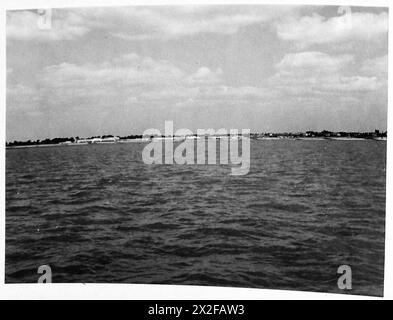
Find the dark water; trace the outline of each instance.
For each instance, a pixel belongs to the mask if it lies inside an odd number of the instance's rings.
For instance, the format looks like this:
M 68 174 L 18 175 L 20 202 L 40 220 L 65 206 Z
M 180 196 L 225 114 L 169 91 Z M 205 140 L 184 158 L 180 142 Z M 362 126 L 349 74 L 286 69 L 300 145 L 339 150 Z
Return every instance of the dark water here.
M 352 266 L 352 294 L 382 295 L 383 289 L 386 141 L 251 141 L 251 170 L 247 176 L 230 176 L 229 166 L 208 165 L 145 165 L 141 159 L 142 143 L 15 149 L 6 151 L 6 282 L 38 282 L 37 267 L 44 264 L 51 265 L 54 282 L 101 282 L 186 284 L 289 289 L 337 292 L 338 266 L 344 264 Z

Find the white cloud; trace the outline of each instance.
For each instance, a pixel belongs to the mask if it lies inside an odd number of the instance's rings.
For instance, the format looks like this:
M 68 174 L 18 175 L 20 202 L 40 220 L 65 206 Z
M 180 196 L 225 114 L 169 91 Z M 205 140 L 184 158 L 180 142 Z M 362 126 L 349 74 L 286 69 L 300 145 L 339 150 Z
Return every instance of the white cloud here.
M 352 27 L 348 27 L 343 17 L 324 18 L 333 8 L 306 6 L 299 8 L 280 6 L 179 6 L 175 7 L 145 7 L 62 9 L 53 10 L 52 30 L 40 30 L 37 25 L 38 15 L 32 11 L 7 11 L 7 42 L 21 41 L 17 45 L 10 45 L 7 54 L 7 117 L 11 114 L 15 118 L 6 118 L 25 136 L 25 123 L 33 124 L 28 115 L 40 116 L 40 124 L 33 125 L 41 136 L 42 126 L 52 125 L 55 133 L 59 126 L 67 135 L 70 127 L 84 128 L 89 125 L 94 132 L 103 128 L 128 128 L 132 124 L 137 130 L 168 114 L 197 123 L 196 118 L 203 124 L 209 121 L 215 126 L 221 116 L 237 125 L 242 117 L 258 125 L 276 120 L 271 129 L 290 126 L 297 121 L 304 121 L 304 129 L 318 120 L 324 124 L 329 115 L 331 125 L 347 109 L 348 123 L 357 126 L 357 108 L 364 110 L 364 122 L 374 117 L 384 120 L 387 101 L 387 13 L 353 13 Z M 150 44 L 115 41 L 108 36 L 137 41 L 155 39 Z M 160 41 L 190 37 L 192 41 L 177 41 L 172 48 Z M 155 49 L 154 58 L 133 53 L 114 57 L 128 50 L 147 54 Z M 308 113 L 314 107 L 314 120 L 303 120 Z M 242 37 L 226 37 L 241 31 Z M 217 41 L 218 49 L 214 44 L 219 35 L 225 35 Z M 180 113 L 176 107 L 189 108 Z M 283 57 L 275 64 L 275 56 Z M 41 41 L 54 42 L 37 44 Z
M 277 73 L 272 77 L 271 81 L 275 86 L 292 95 L 320 94 L 323 93 L 359 91 L 374 91 L 384 87 L 385 83 L 384 79 L 374 76 L 348 75 L 350 62 L 353 62 L 353 56 L 349 55 L 339 55 L 333 56 L 320 52 L 301 52 L 297 53 L 290 53 L 284 56 L 282 60 L 276 65 Z
M 276 7 L 267 6 L 261 7 L 239 6 L 188 6 L 125 8 L 112 11 L 112 19 L 116 17 L 117 21 L 121 21 L 118 28 L 110 34 L 124 39 L 139 40 L 143 40 L 155 38 L 165 39 L 177 37 L 194 35 L 203 33 L 222 34 L 233 34 L 243 27 L 269 22 L 282 16 L 283 13 L 295 11 L 298 9 L 290 6 Z M 132 21 L 139 27 L 131 29 L 123 27 L 128 23 L 125 21 Z M 98 14 L 102 16 L 99 21 L 108 20 L 109 17 L 107 13 L 102 12 Z
M 6 31 L 7 39 L 14 40 L 41 40 L 45 41 L 68 40 L 85 35 L 90 30 L 87 26 L 83 25 L 83 20 L 77 13 L 67 10 L 54 10 L 55 13 L 52 17 L 52 27 L 49 29 L 39 29 L 39 15 L 34 11 L 8 11 L 7 16 Z
M 7 38 L 11 40 L 36 40 L 45 41 L 68 40 L 83 36 L 93 30 L 99 30 L 115 37 L 128 40 L 164 39 L 194 35 L 202 33 L 225 34 L 234 34 L 242 27 L 269 22 L 280 17 L 286 12 L 296 11 L 298 9 L 290 6 L 276 7 L 267 6 L 261 7 L 239 6 L 155 6 L 147 7 L 133 6 L 127 7 L 72 9 L 52 9 L 52 28 L 48 30 L 39 30 L 38 25 L 38 13 L 31 11 L 7 11 Z
M 291 73 L 296 73 L 296 74 L 308 72 L 321 73 L 327 73 L 337 72 L 344 67 L 352 62 L 353 62 L 353 56 L 348 54 L 344 55 L 335 56 L 331 56 L 325 53 L 316 51 L 308 51 L 306 52 L 290 53 L 285 55 L 283 59 L 276 65 L 276 69 L 281 73 L 286 74 Z
M 349 77 L 341 76 L 342 77 L 332 78 L 332 81 L 327 81 L 324 85 L 325 88 L 330 90 L 345 91 L 374 91 L 379 89 L 383 87 L 383 83 L 376 77 L 372 77 L 354 76 Z
M 93 112 L 97 110 L 109 110 L 113 108 L 154 107 L 160 109 L 165 106 L 169 110 L 173 107 L 179 106 L 196 107 L 201 105 L 232 105 L 236 102 L 239 106 L 251 101 L 257 101 L 272 96 L 274 91 L 267 88 L 258 88 L 250 86 L 236 87 L 224 85 L 223 72 L 220 68 L 211 69 L 205 66 L 200 67 L 192 72 L 187 72 L 165 60 L 156 60 L 149 57 L 143 57 L 135 53 L 130 53 L 102 63 L 86 63 L 82 64 L 62 63 L 45 67 L 37 73 L 31 87 L 8 85 L 7 100 L 7 112 L 14 113 L 32 109 L 36 112 L 60 112 L 77 113 L 87 108 Z
M 159 106 L 197 105 L 201 103 L 208 105 L 236 104 L 240 106 L 251 102 L 255 103 L 269 102 L 270 104 L 279 103 L 283 100 L 291 101 L 290 97 L 297 97 L 295 102 L 299 103 L 299 99 L 307 103 L 316 100 L 330 99 L 343 93 L 347 95 L 358 92 L 377 91 L 386 87 L 386 80 L 375 75 L 361 74 L 348 74 L 347 65 L 353 62 L 353 56 L 349 55 L 332 56 L 322 52 L 308 51 L 288 54 L 275 66 L 277 73 L 270 78 L 266 86 L 261 87 L 245 86 L 229 86 L 225 84 L 223 71 L 219 68 L 211 69 L 205 66 L 188 73 L 168 61 L 158 60 L 132 53 L 101 63 L 87 63 L 83 64 L 63 63 L 46 67 L 38 73 L 33 87 L 9 84 L 7 94 L 7 109 L 17 105 L 17 109 L 23 108 L 23 104 L 29 105 L 33 102 L 36 109 L 42 101 L 46 106 L 74 108 L 82 108 L 86 106 L 90 108 L 116 106 L 128 106 L 149 104 Z M 364 66 L 371 67 L 379 63 L 379 59 L 364 62 Z
M 45 67 L 41 76 L 41 81 L 46 87 L 65 88 L 69 87 L 98 88 L 106 86 L 121 88 L 125 86 L 130 87 L 139 87 L 147 85 L 152 86 L 162 84 L 166 85 L 183 80 L 184 75 L 183 71 L 166 61 L 159 60 L 155 60 L 149 57 L 143 58 L 133 53 L 111 61 L 97 64 L 87 63 L 81 65 L 66 63 Z
M 206 67 L 200 67 L 196 72 L 192 74 L 185 80 L 187 84 L 194 85 L 202 85 L 207 84 L 209 85 L 216 84 L 222 81 L 222 70 L 219 68 L 213 71 Z
M 385 12 L 378 14 L 362 12 L 354 12 L 356 13 L 329 18 L 316 14 L 309 16 L 305 16 L 298 18 L 292 18 L 282 21 L 277 24 L 277 35 L 283 40 L 294 42 L 301 47 L 306 47 L 317 44 L 321 44 L 338 43 L 346 41 L 361 40 L 372 40 L 382 35 L 387 35 L 388 27 L 388 14 Z
M 69 105 L 76 101 L 93 106 L 105 105 L 110 101 L 119 105 L 123 105 L 128 102 L 141 103 L 155 101 L 160 104 L 164 100 L 171 101 L 185 99 L 191 96 L 200 96 L 204 94 L 203 88 L 218 86 L 222 80 L 222 69 L 211 70 L 206 67 L 202 67 L 189 74 L 165 60 L 155 60 L 149 57 L 141 57 L 133 52 L 106 62 L 96 64 L 92 63 L 79 64 L 65 63 L 44 67 L 37 75 L 32 87 L 28 87 L 9 83 L 7 93 L 8 107 L 12 107 L 17 100 L 19 105 L 23 100 L 27 106 L 32 99 L 44 101 L 46 105 L 50 104 L 55 105 L 65 104 Z

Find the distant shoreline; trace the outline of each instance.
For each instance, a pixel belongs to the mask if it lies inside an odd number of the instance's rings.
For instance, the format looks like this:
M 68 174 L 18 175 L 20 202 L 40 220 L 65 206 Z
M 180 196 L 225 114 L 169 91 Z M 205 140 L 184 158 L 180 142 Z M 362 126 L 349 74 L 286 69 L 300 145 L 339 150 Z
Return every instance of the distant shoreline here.
M 74 145 L 97 144 L 119 143 L 138 142 L 147 142 L 153 139 L 161 140 L 172 139 L 176 141 L 181 141 L 185 139 L 200 139 L 201 137 L 219 139 L 226 137 L 232 139 L 238 139 L 244 135 L 240 133 L 221 133 L 212 131 L 214 132 L 198 134 L 187 134 L 185 135 L 169 132 L 164 135 L 159 134 L 149 135 L 133 135 L 121 136 L 109 135 L 93 136 L 88 138 L 72 137 L 67 137 L 47 138 L 43 140 L 10 141 L 6 143 L 6 148 L 15 147 L 50 146 L 57 145 Z M 320 140 L 327 139 L 348 141 L 349 140 L 387 140 L 387 131 L 381 131 L 376 129 L 372 132 L 338 131 L 335 132 L 326 130 L 318 131 L 309 130 L 304 132 L 248 132 L 247 136 L 254 140 L 286 139 L 299 140 Z
M 41 147 L 62 147 L 77 146 L 96 145 L 100 145 L 132 143 L 146 143 L 159 140 L 171 139 L 170 137 L 158 137 L 160 138 L 147 139 L 128 139 L 122 140 L 115 142 L 109 142 L 101 143 L 103 142 L 91 143 L 79 143 L 75 142 L 71 143 L 44 144 L 19 145 L 17 146 L 6 146 L 6 149 L 34 148 Z M 265 137 L 251 138 L 249 139 L 257 141 L 280 140 L 290 140 L 294 141 L 298 140 L 309 141 L 319 141 L 323 140 L 328 141 L 371 141 L 387 141 L 386 137 L 367 138 L 347 137 L 284 137 L 280 136 L 278 137 Z M 206 137 L 209 138 L 221 139 L 225 137 L 219 136 Z M 172 137 L 173 140 L 180 142 L 186 139 L 179 140 L 179 137 Z

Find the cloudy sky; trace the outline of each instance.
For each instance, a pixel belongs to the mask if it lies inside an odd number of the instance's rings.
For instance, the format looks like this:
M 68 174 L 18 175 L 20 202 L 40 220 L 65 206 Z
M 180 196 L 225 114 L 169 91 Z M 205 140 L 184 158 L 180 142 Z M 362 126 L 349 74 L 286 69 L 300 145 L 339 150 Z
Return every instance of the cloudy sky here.
M 163 129 L 165 120 L 173 120 L 175 129 L 185 127 L 194 131 L 198 128 L 249 128 L 253 131 L 359 130 L 387 129 L 387 52 L 388 10 L 383 8 L 365 8 L 351 7 L 351 15 L 333 6 L 191 6 L 157 7 L 88 8 L 80 9 L 53 9 L 52 14 L 52 29 L 46 30 L 38 29 L 36 10 L 7 12 L 7 100 L 6 121 L 7 141 L 72 136 L 86 136 L 106 134 L 138 134 L 149 128 Z

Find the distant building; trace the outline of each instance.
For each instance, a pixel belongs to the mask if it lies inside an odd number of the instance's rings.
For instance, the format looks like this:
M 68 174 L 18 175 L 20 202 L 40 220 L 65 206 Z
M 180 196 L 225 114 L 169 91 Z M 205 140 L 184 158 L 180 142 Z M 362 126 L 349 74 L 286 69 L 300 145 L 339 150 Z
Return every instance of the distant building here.
M 120 138 L 116 136 L 114 137 L 110 137 L 102 138 L 100 142 L 99 140 L 99 143 L 114 143 L 119 141 L 120 139 Z
M 114 137 L 97 138 L 79 139 L 76 142 L 76 143 L 85 144 L 104 143 L 115 143 L 119 141 L 120 139 L 120 138 L 116 136 Z

